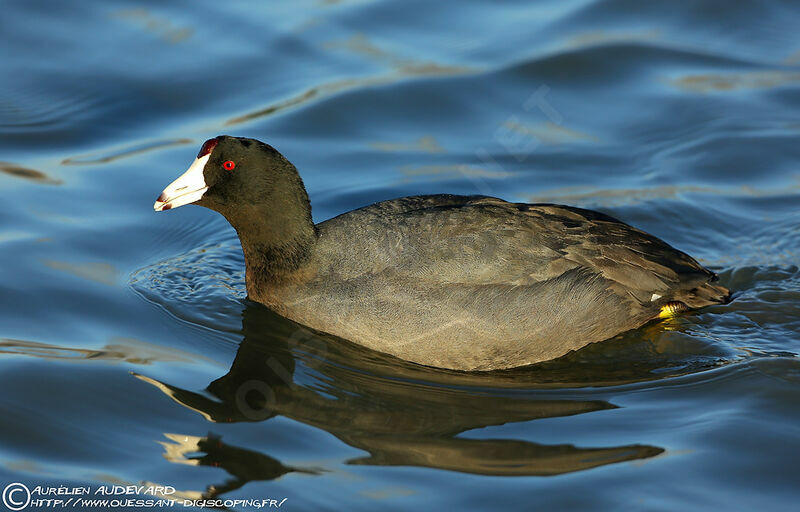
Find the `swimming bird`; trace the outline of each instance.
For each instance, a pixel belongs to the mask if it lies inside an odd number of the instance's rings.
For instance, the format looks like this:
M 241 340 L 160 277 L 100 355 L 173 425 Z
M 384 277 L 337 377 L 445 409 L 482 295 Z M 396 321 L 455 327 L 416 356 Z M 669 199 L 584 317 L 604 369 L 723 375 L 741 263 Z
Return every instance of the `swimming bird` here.
M 730 291 L 716 283 L 717 276 L 684 253 L 653 236 L 602 213 L 563 205 L 514 203 L 488 196 L 424 195 L 383 201 L 313 224 L 310 201 L 297 169 L 273 147 L 257 140 L 223 135 L 206 141 L 187 171 L 164 189 L 153 207 L 158 212 L 193 203 L 221 213 L 236 230 L 244 253 L 247 297 L 298 323 L 421 365 L 469 371 L 491 370 L 523 366 L 555 358 L 659 318 L 729 300 Z

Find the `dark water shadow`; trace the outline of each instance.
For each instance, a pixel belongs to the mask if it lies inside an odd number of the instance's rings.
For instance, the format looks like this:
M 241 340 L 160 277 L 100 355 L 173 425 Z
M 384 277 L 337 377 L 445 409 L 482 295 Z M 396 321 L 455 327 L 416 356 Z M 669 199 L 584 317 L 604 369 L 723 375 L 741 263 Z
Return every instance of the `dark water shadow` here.
M 590 469 L 608 464 L 652 457 L 664 452 L 663 448 L 639 444 L 603 447 L 582 447 L 571 444 L 547 445 L 519 439 L 471 439 L 459 437 L 464 432 L 493 425 L 583 414 L 618 407 L 604 400 L 585 400 L 562 397 L 547 391 L 531 394 L 515 393 L 505 389 L 515 378 L 509 373 L 475 375 L 421 367 L 336 339 L 319 335 L 277 315 L 262 306 L 248 303 L 243 313 L 243 340 L 228 373 L 210 383 L 204 392 L 185 390 L 143 375 L 135 375 L 159 389 L 179 404 L 197 412 L 212 422 L 260 422 L 280 415 L 329 432 L 348 445 L 366 451 L 368 455 L 348 460 L 347 464 L 381 466 L 414 466 L 493 476 L 548 476 Z M 315 473 L 314 469 L 291 468 L 268 455 L 224 444 L 212 434 L 205 438 L 192 438 L 184 453 L 201 453 L 195 458 L 225 469 L 234 478 L 220 485 L 208 485 L 205 495 L 215 496 L 254 480 L 268 480 L 295 471 Z

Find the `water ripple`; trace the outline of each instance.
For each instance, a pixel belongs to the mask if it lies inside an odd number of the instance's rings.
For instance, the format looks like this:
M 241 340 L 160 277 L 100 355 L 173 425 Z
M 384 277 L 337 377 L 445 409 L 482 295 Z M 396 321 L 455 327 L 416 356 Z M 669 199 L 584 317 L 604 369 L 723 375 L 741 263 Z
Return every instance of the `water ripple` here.
M 176 318 L 212 329 L 238 331 L 240 327 L 238 323 L 243 300 L 246 296 L 244 285 L 243 261 L 238 240 L 203 245 L 134 272 L 130 278 L 129 284 L 137 294 L 168 312 Z

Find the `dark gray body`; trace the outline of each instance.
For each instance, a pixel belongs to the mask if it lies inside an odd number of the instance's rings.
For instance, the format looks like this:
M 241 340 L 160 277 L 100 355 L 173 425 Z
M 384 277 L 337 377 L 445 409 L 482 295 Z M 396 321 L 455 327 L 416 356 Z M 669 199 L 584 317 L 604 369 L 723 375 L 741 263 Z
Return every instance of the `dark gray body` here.
M 507 368 L 548 360 L 641 325 L 657 317 L 664 303 L 678 300 L 693 308 L 726 301 L 728 290 L 709 283 L 716 277 L 693 259 L 652 236 L 603 214 L 565 206 L 516 204 L 489 197 L 436 195 L 395 199 L 355 210 L 316 225 L 317 238 L 305 262 L 290 279 L 268 287 L 248 286 L 249 297 L 302 324 L 420 364 L 463 370 L 485 370 Z

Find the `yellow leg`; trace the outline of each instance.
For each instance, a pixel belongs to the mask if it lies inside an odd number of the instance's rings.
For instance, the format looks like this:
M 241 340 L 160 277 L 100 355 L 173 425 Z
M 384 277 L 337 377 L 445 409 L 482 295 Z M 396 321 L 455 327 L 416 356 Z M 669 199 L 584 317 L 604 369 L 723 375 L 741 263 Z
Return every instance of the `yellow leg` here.
M 682 312 L 687 311 L 690 309 L 687 305 L 682 302 L 678 301 L 670 301 L 661 307 L 659 314 L 659 318 L 671 318 L 677 315 Z

